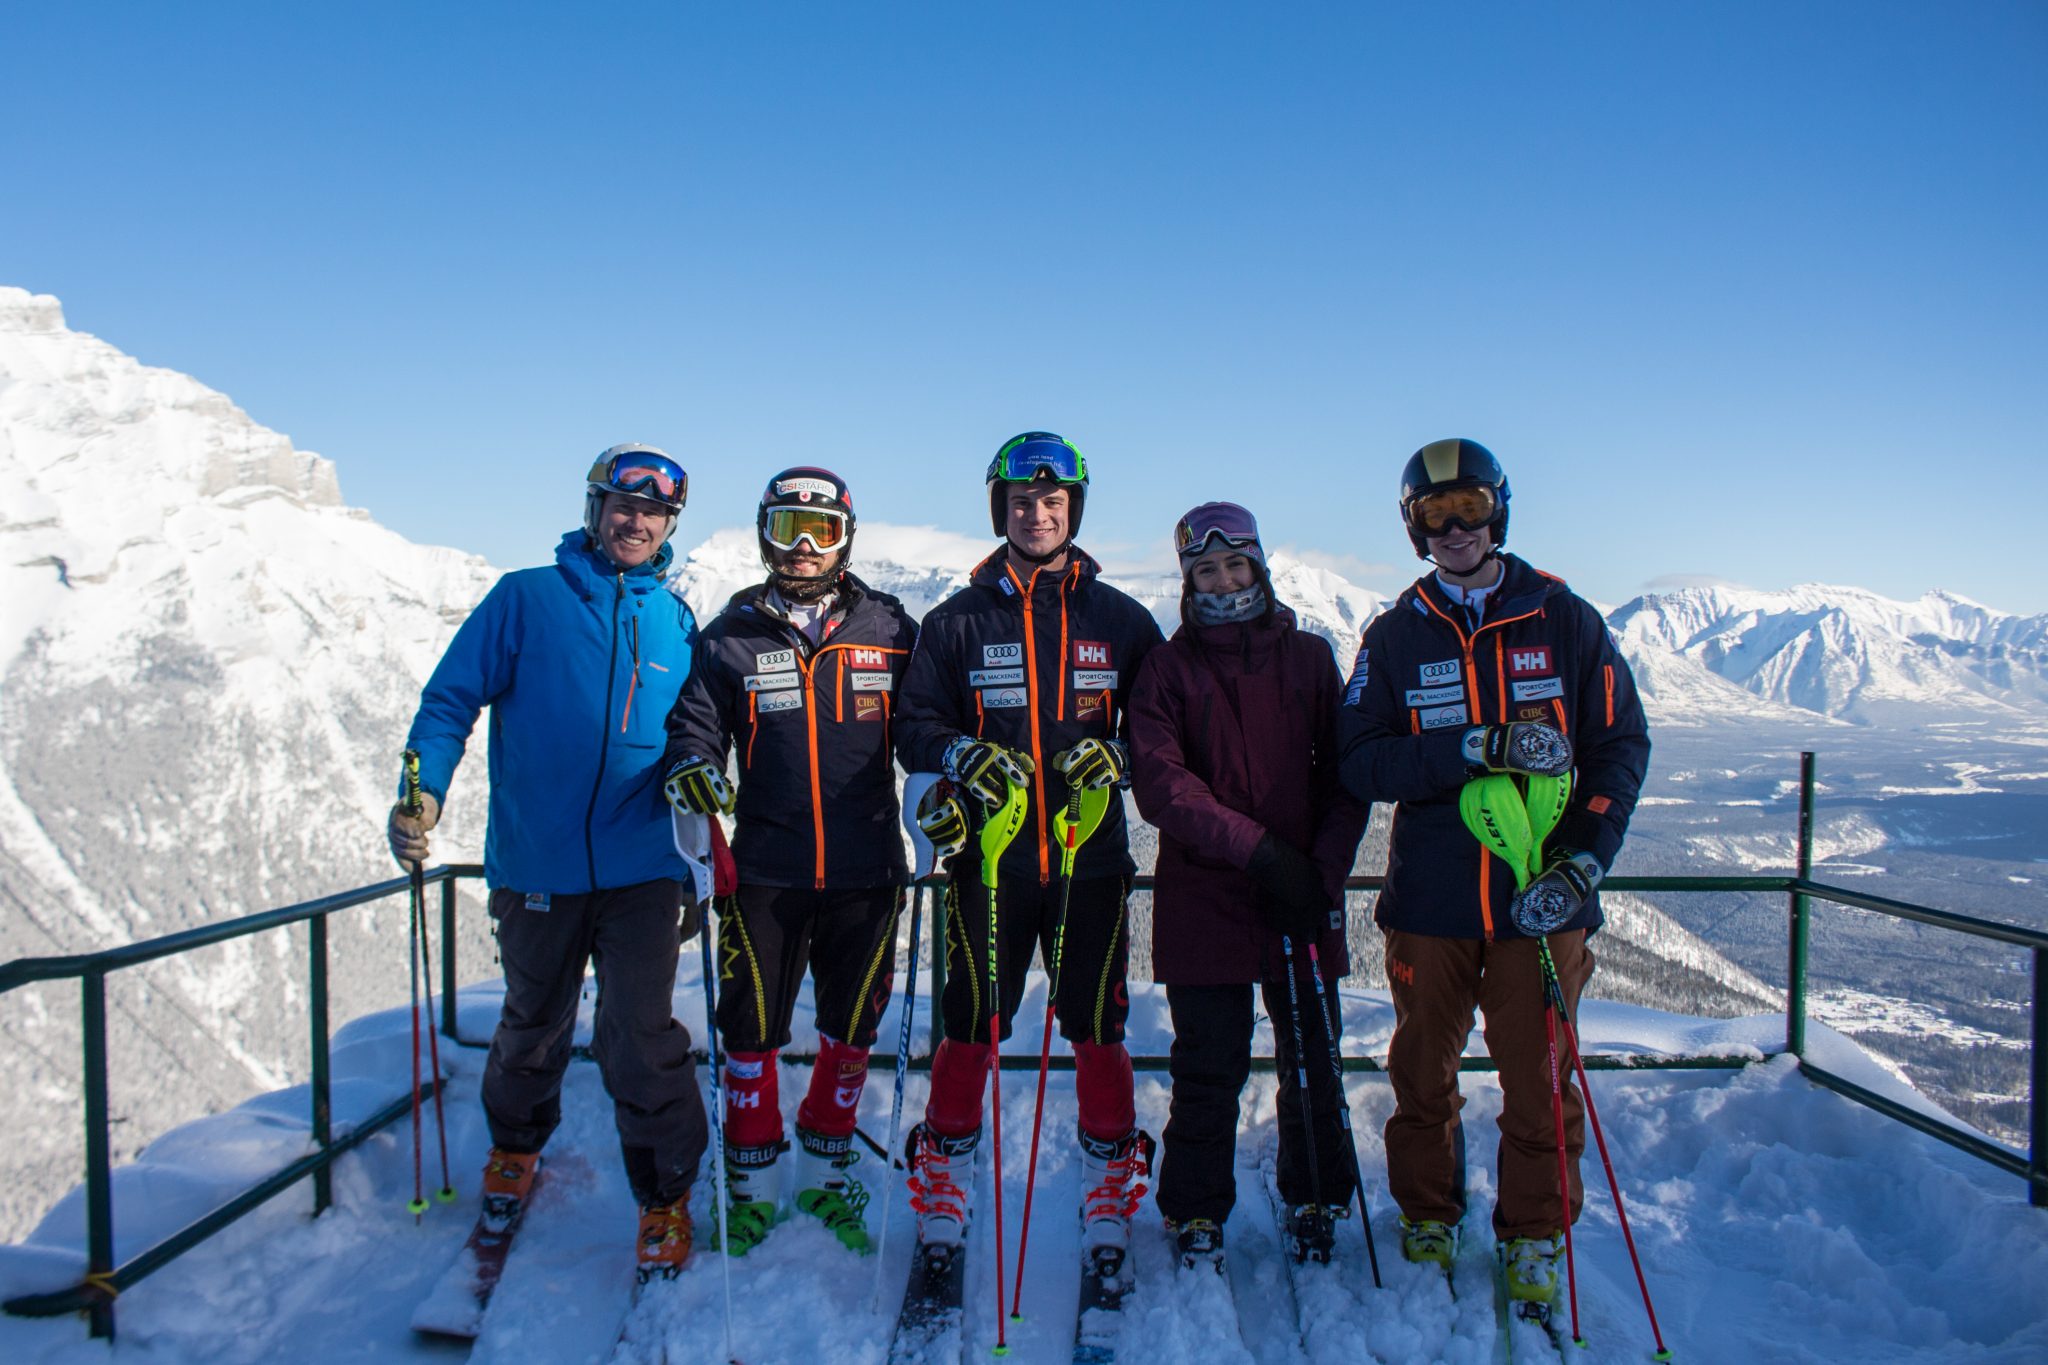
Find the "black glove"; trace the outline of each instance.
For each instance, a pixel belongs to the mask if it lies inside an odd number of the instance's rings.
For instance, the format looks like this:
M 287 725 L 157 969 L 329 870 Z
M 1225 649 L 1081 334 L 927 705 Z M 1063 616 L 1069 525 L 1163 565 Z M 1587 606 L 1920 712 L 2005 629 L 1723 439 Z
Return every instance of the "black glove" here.
M 1128 781 L 1128 756 L 1123 745 L 1114 740 L 1088 737 L 1053 758 L 1052 767 L 1066 777 L 1070 785 L 1079 788 L 1103 788 L 1121 785 Z
M 935 782 L 923 793 L 914 816 L 919 827 L 933 846 L 935 863 L 942 862 L 960 853 L 969 841 L 968 817 L 957 788 L 951 782 Z
M 1476 726 L 1466 731 L 1463 737 L 1464 757 L 1474 767 L 1497 773 L 1515 772 L 1532 775 L 1557 777 L 1569 772 L 1573 765 L 1573 750 L 1569 738 L 1555 727 L 1538 722 L 1517 722 L 1508 724 Z
M 1332 905 L 1321 870 L 1312 860 L 1288 844 L 1278 841 L 1270 832 L 1262 836 L 1246 869 L 1258 890 L 1257 909 L 1272 931 L 1305 942 L 1313 942 L 1328 925 Z
M 1598 860 L 1588 853 L 1557 850 L 1543 872 L 1512 899 L 1508 916 L 1520 931 L 1532 937 L 1543 937 L 1555 932 L 1578 914 L 1605 874 Z
M 735 807 L 736 797 L 720 765 L 700 756 L 693 755 L 679 761 L 671 767 L 665 779 L 663 790 L 670 805 L 681 813 L 706 815 L 731 814 Z
M 1028 756 L 986 741 L 962 736 L 949 743 L 943 757 L 943 772 L 991 809 L 1003 805 L 1011 786 L 1024 786 L 1035 766 Z

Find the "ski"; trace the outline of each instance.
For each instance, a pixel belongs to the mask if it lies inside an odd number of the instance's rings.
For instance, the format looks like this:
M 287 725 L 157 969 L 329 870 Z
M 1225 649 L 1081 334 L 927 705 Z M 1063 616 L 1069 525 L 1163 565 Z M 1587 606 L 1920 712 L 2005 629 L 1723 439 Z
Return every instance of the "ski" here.
M 1297 1339 L 1304 1353 L 1308 1355 L 1307 1326 L 1302 1310 L 1301 1287 L 1298 1278 L 1303 1268 L 1294 1258 L 1287 1247 L 1288 1210 L 1279 1190 L 1277 1176 L 1277 1156 L 1270 1152 L 1260 1158 L 1261 1181 L 1271 1205 L 1277 1238 L 1281 1251 L 1279 1258 L 1292 1303 Z
M 1519 1323 L 1531 1324 L 1541 1328 L 1553 1351 L 1559 1359 L 1571 1359 L 1564 1353 L 1569 1338 L 1557 1321 L 1554 1306 L 1510 1299 L 1507 1287 L 1505 1268 L 1497 1256 L 1493 1278 L 1496 1313 L 1498 1317 L 1501 1353 L 1506 1365 L 1512 1365 L 1515 1358 L 1515 1325 Z
M 913 1248 L 908 1282 L 888 1356 L 889 1365 L 920 1365 L 924 1362 L 961 1358 L 965 1350 L 964 1305 L 966 1245 L 920 1244 Z
M 1108 1365 L 1115 1360 L 1117 1343 L 1123 1328 L 1123 1301 L 1136 1282 L 1128 1250 L 1101 1248 L 1082 1254 L 1081 1276 L 1073 1359 L 1074 1365 Z
M 455 1260 L 415 1311 L 410 1322 L 414 1331 L 427 1336 L 473 1341 L 480 1332 L 489 1303 L 502 1274 L 517 1232 L 547 1173 L 542 1167 L 524 1199 L 498 1201 L 480 1212 L 473 1230 Z

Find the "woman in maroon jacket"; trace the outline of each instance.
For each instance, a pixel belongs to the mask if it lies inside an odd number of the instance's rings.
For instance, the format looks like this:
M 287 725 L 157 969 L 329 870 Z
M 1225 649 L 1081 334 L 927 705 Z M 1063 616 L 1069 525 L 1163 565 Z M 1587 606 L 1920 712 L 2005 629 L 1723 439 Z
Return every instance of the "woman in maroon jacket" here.
M 1222 1226 L 1234 1203 L 1234 1148 L 1241 1090 L 1250 1072 L 1254 983 L 1261 988 L 1280 1059 L 1277 1104 L 1280 1195 L 1289 1208 L 1288 1241 L 1296 1259 L 1329 1259 L 1334 1218 L 1342 1216 L 1354 1191 L 1354 1168 L 1339 1119 L 1340 1087 L 1327 1061 L 1329 1029 L 1309 979 L 1308 944 L 1314 941 L 1331 1000 L 1346 961 L 1342 889 L 1370 810 L 1346 794 L 1338 777 L 1333 727 L 1342 684 L 1328 643 L 1296 627 L 1292 612 L 1275 601 L 1254 517 L 1233 503 L 1209 503 L 1188 512 L 1175 531 L 1184 580 L 1181 629 L 1148 657 L 1130 701 L 1134 791 L 1140 811 L 1160 832 L 1152 931 L 1154 978 L 1165 985 L 1175 1033 L 1171 1057 L 1172 1099 L 1157 1197 L 1163 1215 L 1177 1232 L 1183 1265 L 1222 1264 Z M 1308 1142 L 1297 1087 L 1283 935 L 1292 939 L 1316 1133 Z

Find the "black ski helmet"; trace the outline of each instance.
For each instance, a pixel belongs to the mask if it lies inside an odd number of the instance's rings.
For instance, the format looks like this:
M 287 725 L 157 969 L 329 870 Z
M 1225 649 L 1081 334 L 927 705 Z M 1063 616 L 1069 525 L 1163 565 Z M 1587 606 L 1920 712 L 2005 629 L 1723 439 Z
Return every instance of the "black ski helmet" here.
M 1028 430 L 1004 442 L 990 463 L 985 476 L 994 535 L 1007 538 L 1005 496 L 1005 485 L 1043 480 L 1055 482 L 1067 490 L 1070 500 L 1068 533 L 1069 543 L 1079 534 L 1088 483 L 1086 460 L 1072 443 L 1055 433 Z
M 616 492 L 660 504 L 669 510 L 668 524 L 662 538 L 663 545 L 672 536 L 688 496 L 688 475 L 668 453 L 653 445 L 632 442 L 615 445 L 603 450 L 587 472 L 584 530 L 595 543 L 606 494 Z
M 757 545 L 764 565 L 780 584 L 783 576 L 777 573 L 774 553 L 779 547 L 770 540 L 770 516 L 779 509 L 806 510 L 825 513 L 844 521 L 844 537 L 830 546 L 818 546 L 814 537 L 811 544 L 822 554 L 840 550 L 840 558 L 830 577 L 835 582 L 848 569 L 857 522 L 848 485 L 831 471 L 820 467 L 791 467 L 772 476 L 764 488 L 757 511 Z
M 1504 547 L 1507 534 L 1511 492 L 1507 476 L 1495 456 L 1483 444 L 1459 438 L 1431 442 L 1414 453 L 1408 460 L 1401 477 L 1400 504 L 1402 519 L 1418 558 L 1428 559 L 1425 533 L 1414 523 L 1412 512 L 1414 502 L 1425 495 L 1457 487 L 1491 487 L 1496 497 L 1496 512 L 1484 525 L 1492 532 L 1492 548 L 1496 551 Z

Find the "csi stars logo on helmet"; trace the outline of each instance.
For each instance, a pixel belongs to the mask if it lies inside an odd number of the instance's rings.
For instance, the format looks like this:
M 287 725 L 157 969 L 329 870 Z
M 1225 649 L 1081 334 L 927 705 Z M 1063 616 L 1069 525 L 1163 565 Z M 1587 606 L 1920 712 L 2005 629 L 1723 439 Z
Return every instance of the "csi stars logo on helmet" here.
M 827 480 L 805 477 L 777 480 L 772 486 L 774 495 L 779 497 L 794 496 L 801 502 L 809 502 L 813 497 L 832 498 L 838 497 L 838 489 Z

